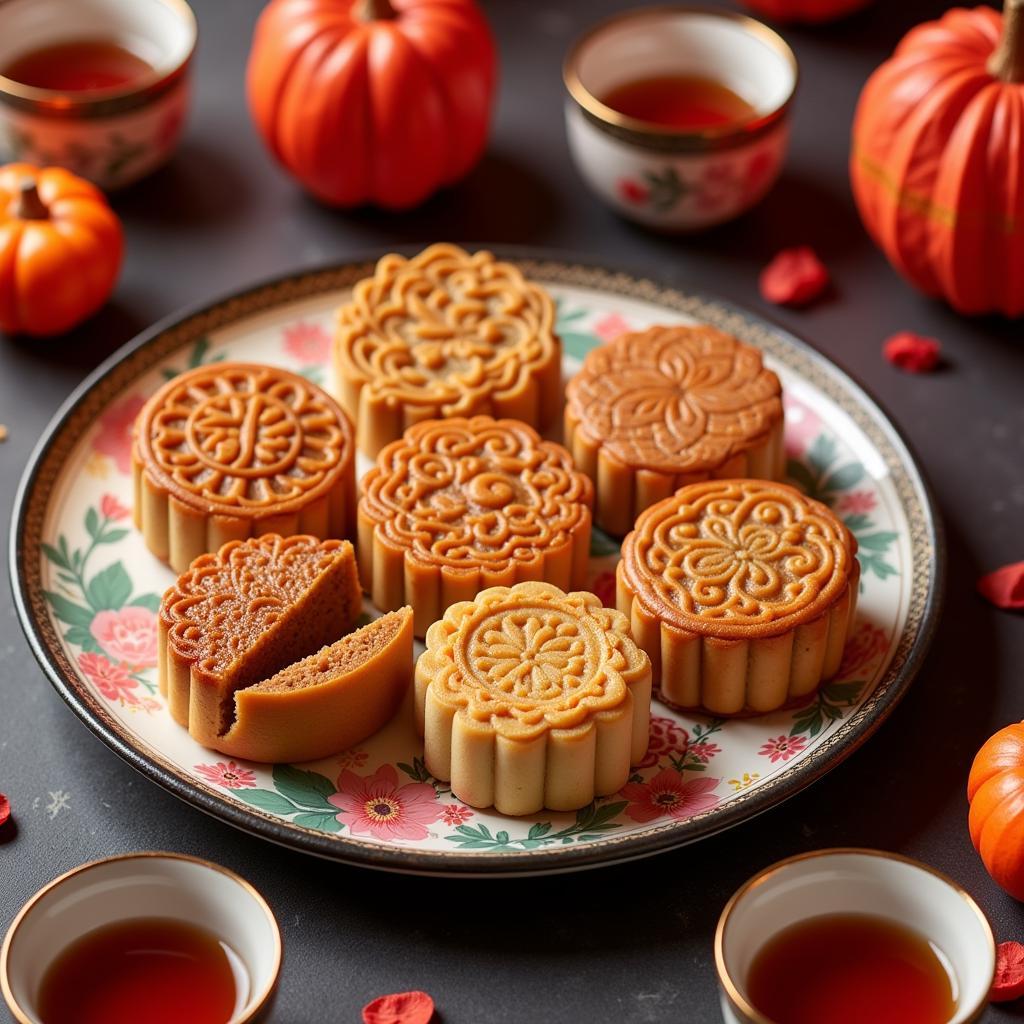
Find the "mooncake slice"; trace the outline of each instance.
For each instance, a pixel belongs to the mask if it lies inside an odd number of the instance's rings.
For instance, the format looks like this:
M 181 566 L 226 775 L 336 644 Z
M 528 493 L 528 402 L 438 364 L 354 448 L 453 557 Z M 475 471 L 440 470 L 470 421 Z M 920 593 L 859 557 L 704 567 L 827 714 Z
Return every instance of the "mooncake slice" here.
M 340 402 L 356 423 L 359 449 L 372 459 L 385 445 L 400 438 L 407 427 L 425 419 L 483 414 L 514 418 L 539 428 L 556 419 L 561 407 L 561 343 L 555 331 L 555 306 L 547 291 L 525 279 L 518 267 L 498 260 L 488 251 L 469 253 L 454 245 L 436 244 L 410 259 L 391 253 L 378 262 L 373 276 L 356 283 L 351 300 L 339 309 L 334 353 Z
M 136 420 L 132 455 L 135 495 L 134 519 L 150 550 L 180 574 L 201 554 L 218 550 L 226 542 L 275 532 L 286 536 L 303 533 L 326 539 L 352 535 L 355 515 L 355 444 L 351 423 L 332 398 L 309 380 L 281 369 L 258 364 L 216 363 L 188 371 L 166 383 L 144 406 Z
M 525 582 L 512 587 L 489 587 L 472 601 L 455 604 L 427 631 L 426 650 L 417 661 L 415 676 L 417 723 L 424 737 L 426 767 L 437 778 L 450 781 L 454 796 L 473 807 L 493 806 L 502 813 L 522 816 L 542 809 L 573 810 L 619 790 L 647 751 L 651 700 L 651 670 L 648 658 L 632 640 L 626 616 L 604 607 L 596 596 L 584 592 L 567 593 L 547 583 Z
M 235 692 L 235 721 L 226 734 L 218 738 L 217 749 L 233 757 L 277 763 L 314 760 L 348 748 L 374 734 L 394 716 L 413 678 L 413 637 L 411 608 L 404 608 L 377 619 L 263 681 Z
M 347 541 L 320 541 L 314 537 L 266 535 L 261 538 L 229 542 L 215 554 L 202 555 L 163 596 L 158 621 L 158 680 L 172 716 L 201 744 L 220 750 L 235 721 L 235 692 L 265 680 L 302 658 L 332 643 L 350 630 L 361 611 L 362 599 L 352 545 Z
M 783 410 L 779 378 L 763 366 L 761 351 L 709 326 L 676 326 L 625 334 L 587 353 L 580 372 L 569 381 L 564 418 L 565 441 L 578 467 L 588 474 L 596 486 L 595 523 L 614 536 L 625 535 L 643 510 L 684 485 L 706 479 L 752 477 L 778 480 L 784 475 Z
M 473 598 L 482 588 L 540 579 L 566 589 L 581 588 L 586 583 L 591 531 L 592 484 L 585 475 L 575 470 L 569 453 L 561 445 L 541 439 L 532 428 L 520 422 L 480 416 L 419 423 L 379 453 L 376 466 L 363 477 L 358 513 L 359 564 L 364 586 L 376 606 L 385 611 L 409 604 L 415 609 L 416 634 L 422 636 L 449 604 Z
M 718 480 L 690 485 L 645 510 L 624 542 L 617 572 L 617 607 L 630 618 L 633 637 L 650 657 L 659 694 L 666 703 L 685 709 L 700 709 L 716 715 L 761 714 L 810 699 L 823 681 L 836 673 L 854 618 L 860 572 L 853 534 L 826 506 L 783 484 L 754 480 Z

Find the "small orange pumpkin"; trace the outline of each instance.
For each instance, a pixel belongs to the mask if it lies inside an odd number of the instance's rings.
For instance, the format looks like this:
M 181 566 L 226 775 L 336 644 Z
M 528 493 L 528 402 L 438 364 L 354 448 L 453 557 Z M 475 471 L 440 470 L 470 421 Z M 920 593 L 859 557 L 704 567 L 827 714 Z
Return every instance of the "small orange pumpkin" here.
M 122 226 L 97 187 L 61 168 L 38 168 L 30 164 L 16 163 L 0 167 L 0 331 L 41 336 L 55 335 L 68 330 L 99 309 L 108 300 L 118 276 L 123 252 Z
M 1024 723 L 1016 723 L 1000 730 L 987 740 L 977 753 L 968 779 L 969 825 L 971 839 L 990 875 L 1001 887 L 1018 900 L 1024 900 Z
M 843 17 L 868 5 L 872 0 L 743 0 L 745 5 L 759 14 L 779 22 L 823 23 Z
M 940 20 L 915 27 L 899 44 L 893 57 L 875 71 L 862 92 L 854 121 L 851 173 L 854 196 L 866 228 L 896 269 L 925 293 L 945 298 L 958 312 L 972 314 L 999 312 L 1012 317 L 1024 313 L 1024 47 L 1024 0 L 1006 0 L 1003 16 L 988 7 L 950 10 Z
M 486 141 L 496 75 L 496 54 L 487 22 L 473 0 L 271 0 L 257 22 L 247 73 L 248 100 L 255 123 L 271 152 L 310 192 L 326 203 L 346 207 L 369 203 L 396 210 L 415 206 L 441 187 L 461 179 L 478 161 Z

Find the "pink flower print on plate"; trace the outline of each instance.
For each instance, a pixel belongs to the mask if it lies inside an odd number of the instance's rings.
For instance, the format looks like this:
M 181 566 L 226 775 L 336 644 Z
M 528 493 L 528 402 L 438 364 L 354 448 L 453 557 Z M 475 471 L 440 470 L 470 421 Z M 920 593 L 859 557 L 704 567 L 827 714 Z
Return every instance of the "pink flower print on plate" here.
M 720 779 L 701 776 L 684 781 L 684 777 L 672 768 L 665 768 L 646 783 L 628 783 L 621 791 L 621 795 L 630 801 L 624 813 L 634 821 L 645 823 L 666 816 L 681 820 L 717 805 L 721 799 L 713 793 L 720 783 Z
M 785 762 L 797 754 L 803 751 L 807 743 L 806 738 L 799 736 L 790 736 L 780 735 L 779 737 L 771 739 L 764 743 L 758 751 L 759 755 L 768 757 L 771 764 L 780 761 Z
M 101 497 L 100 508 L 101 514 L 106 518 L 112 520 L 121 520 L 126 518 L 131 515 L 131 509 L 122 504 L 115 495 L 109 494 L 105 494 Z
M 860 490 L 850 492 L 840 497 L 836 505 L 836 512 L 841 515 L 866 514 L 874 510 L 877 504 L 877 498 L 873 491 Z
M 445 805 L 442 816 L 445 823 L 451 826 L 456 826 L 464 823 L 475 814 L 470 808 L 463 805 Z
M 445 809 L 438 801 L 433 786 L 426 783 L 412 783 L 398 787 L 398 776 L 394 767 L 386 764 L 379 767 L 373 775 L 363 778 L 343 769 L 337 780 L 338 792 L 328 798 L 328 802 L 340 809 L 336 817 L 354 836 L 370 836 L 382 840 L 423 840 L 429 835 L 426 826 L 440 820 Z
M 148 609 L 138 606 L 127 606 L 119 610 L 106 610 L 97 613 L 90 624 L 90 632 L 109 657 L 136 670 L 155 666 L 157 662 L 157 616 Z
M 837 676 L 841 679 L 848 679 L 860 673 L 887 650 L 889 643 L 888 635 L 883 629 L 866 622 L 860 625 L 846 644 Z
M 253 771 L 240 767 L 233 761 L 226 762 L 221 761 L 214 764 L 200 764 L 194 765 L 194 769 L 209 782 L 231 790 L 256 786 L 256 776 Z
M 122 700 L 127 704 L 138 704 L 138 698 L 132 691 L 138 687 L 138 682 L 131 677 L 124 666 L 112 663 L 107 657 L 87 651 L 79 656 L 79 667 L 102 695 L 110 701 Z
M 325 363 L 329 357 L 331 339 L 327 331 L 321 325 L 299 321 L 284 329 L 284 350 L 303 366 L 315 365 Z
M 132 430 L 136 417 L 145 403 L 144 398 L 138 395 L 132 395 L 110 406 L 99 418 L 99 430 L 92 443 L 94 451 L 112 458 L 119 472 L 126 474 L 131 471 Z
M 607 314 L 594 323 L 593 332 L 604 342 L 610 342 L 622 334 L 630 331 L 631 327 L 622 315 L 616 311 Z
M 802 456 L 822 431 L 824 423 L 811 408 L 798 400 L 784 396 L 785 424 L 785 450 L 787 455 L 794 458 Z
M 685 729 L 669 718 L 652 715 L 650 722 L 649 743 L 647 753 L 637 767 L 641 769 L 654 766 L 664 757 L 670 754 L 679 759 L 687 753 L 689 742 L 689 735 Z

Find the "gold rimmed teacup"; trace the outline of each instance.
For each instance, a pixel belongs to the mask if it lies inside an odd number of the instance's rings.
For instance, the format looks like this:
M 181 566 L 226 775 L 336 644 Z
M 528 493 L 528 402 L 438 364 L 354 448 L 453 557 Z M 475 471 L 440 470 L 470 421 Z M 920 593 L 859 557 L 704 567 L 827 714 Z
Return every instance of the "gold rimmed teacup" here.
M 28 85 L 0 74 L 0 159 L 63 166 L 108 190 L 126 186 L 156 169 L 171 156 L 180 138 L 189 100 L 189 69 L 197 38 L 196 18 L 185 0 L 6 0 L 0 4 L 0 69 L 24 55 L 49 46 L 102 38 L 122 46 L 144 60 L 153 70 L 124 85 L 107 89 L 67 92 Z
M 681 4 L 629 10 L 598 24 L 573 45 L 564 63 L 563 76 L 567 91 L 566 118 L 570 148 L 578 170 L 591 189 L 612 208 L 638 222 L 662 230 L 689 231 L 702 229 L 734 218 L 758 202 L 771 189 L 781 170 L 789 138 L 789 116 L 799 76 L 796 58 L 782 37 L 759 21 L 730 12 Z M 619 86 L 645 77 L 689 75 L 718 82 L 735 92 L 754 109 L 748 118 L 696 130 L 683 130 L 626 116 L 601 100 Z
M 715 962 L 720 987 L 722 1015 L 726 1024 L 774 1024 L 747 999 L 747 982 L 753 961 L 769 940 L 786 928 L 814 917 L 849 914 L 868 915 L 911 927 L 941 949 L 949 963 L 957 987 L 957 1011 L 948 1024 L 968 1024 L 982 1019 L 995 970 L 996 949 L 991 927 L 973 898 L 952 880 L 927 865 L 893 853 L 869 849 L 839 848 L 810 852 L 781 861 L 754 875 L 732 896 L 720 916 L 715 937 Z
M 143 852 L 108 858 L 82 865 L 53 880 L 28 900 L 11 923 L 0 949 L 0 991 L 18 1024 L 40 1024 L 37 1009 L 41 983 L 48 968 L 71 943 L 99 927 L 141 918 L 163 918 L 201 927 L 225 942 L 241 960 L 247 976 L 247 990 L 239 992 L 238 1005 L 230 1024 L 249 1024 L 266 1018 L 276 990 L 282 955 L 281 935 L 272 910 L 255 888 L 235 873 L 210 861 L 173 853 Z

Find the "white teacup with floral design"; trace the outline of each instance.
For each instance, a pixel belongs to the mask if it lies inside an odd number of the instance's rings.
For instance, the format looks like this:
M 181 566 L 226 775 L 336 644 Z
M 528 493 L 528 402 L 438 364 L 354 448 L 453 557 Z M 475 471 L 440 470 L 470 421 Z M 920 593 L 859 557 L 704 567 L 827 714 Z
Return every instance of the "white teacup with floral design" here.
M 573 45 L 562 72 L 568 93 L 566 116 L 569 145 L 578 170 L 591 189 L 613 209 L 644 225 L 667 231 L 698 231 L 730 220 L 756 204 L 775 183 L 783 163 L 789 137 L 789 113 L 798 78 L 797 60 L 780 35 L 753 19 L 735 13 L 678 6 L 667 6 L 627 11 L 598 25 Z M 723 84 L 744 99 L 755 112 L 747 119 L 690 132 L 626 116 L 601 100 L 619 86 L 645 78 L 671 75 L 696 76 Z
M 771 938 L 792 925 L 819 916 L 852 914 L 873 916 L 910 927 L 930 941 L 941 953 L 954 985 L 957 1010 L 949 1024 L 967 1024 L 980 1020 L 986 1009 L 995 969 L 996 946 L 989 923 L 971 896 L 950 879 L 926 865 L 895 854 L 875 850 L 842 848 L 814 851 L 776 863 L 753 877 L 734 894 L 720 916 L 715 939 L 715 960 L 721 994 L 721 1008 L 725 1024 L 773 1024 L 747 999 L 747 981 L 754 959 Z
M 152 70 L 120 87 L 69 93 L 27 85 L 0 74 L 0 160 L 20 161 L 43 166 L 62 166 L 108 190 L 124 187 L 160 167 L 173 153 L 181 134 L 189 99 L 189 67 L 197 36 L 196 20 L 185 0 L 6 0 L 0 3 L 0 70 L 25 55 L 50 46 L 82 40 L 95 40 L 99 34 L 142 58 Z

